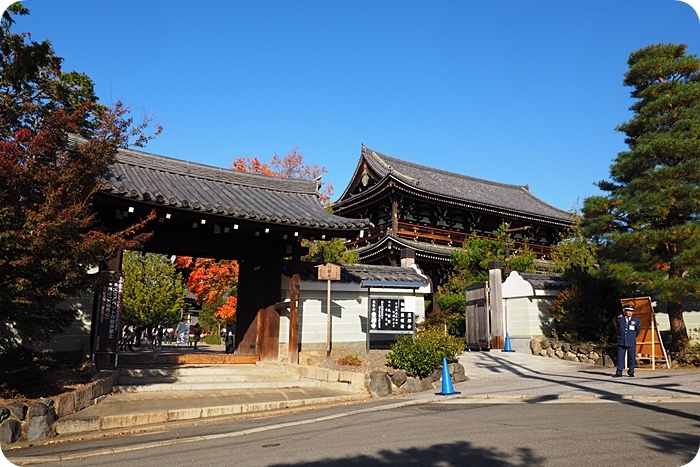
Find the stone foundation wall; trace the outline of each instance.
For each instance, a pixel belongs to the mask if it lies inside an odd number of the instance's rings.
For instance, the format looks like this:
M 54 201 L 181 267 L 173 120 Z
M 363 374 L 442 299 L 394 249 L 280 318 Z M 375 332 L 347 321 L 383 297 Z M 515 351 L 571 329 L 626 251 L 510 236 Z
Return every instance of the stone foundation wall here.
M 23 439 L 27 441 L 31 441 L 55 436 L 55 423 L 58 419 L 79 411 L 99 402 L 111 392 L 113 387 L 118 381 L 119 371 L 101 371 L 90 383 L 79 389 L 35 402 L 29 404 L 13 403 L 0 407 L 0 445 L 8 445 Z
M 606 367 L 615 367 L 615 361 L 610 354 L 614 349 L 605 347 L 598 344 L 582 342 L 569 343 L 547 338 L 533 338 L 530 342 L 530 349 L 533 355 L 552 358 L 557 358 L 569 361 L 598 365 Z

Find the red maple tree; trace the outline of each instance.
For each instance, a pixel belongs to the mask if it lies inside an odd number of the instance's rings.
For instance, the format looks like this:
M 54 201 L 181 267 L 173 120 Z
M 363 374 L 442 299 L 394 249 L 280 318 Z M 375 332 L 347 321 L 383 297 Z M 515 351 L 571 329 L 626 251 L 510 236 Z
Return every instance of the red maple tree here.
M 199 305 L 206 303 L 214 304 L 224 299 L 224 302 L 213 315 L 227 323 L 233 322 L 235 318 L 237 300 L 238 264 L 233 260 L 216 260 L 208 258 L 194 258 L 186 256 L 177 256 L 174 263 L 178 269 L 187 271 L 187 279 L 186 284 L 189 290 L 194 294 Z
M 281 178 L 292 178 L 308 180 L 318 179 L 328 171 L 325 168 L 317 165 L 309 165 L 305 163 L 303 155 L 300 152 L 297 146 L 288 154 L 282 158 L 275 153 L 269 163 L 260 162 L 257 157 L 247 158 L 235 158 L 231 166 L 232 170 L 237 171 Z M 321 202 L 327 203 L 332 195 L 333 188 L 332 184 L 324 185 L 319 181 L 319 190 L 323 187 L 319 194 Z

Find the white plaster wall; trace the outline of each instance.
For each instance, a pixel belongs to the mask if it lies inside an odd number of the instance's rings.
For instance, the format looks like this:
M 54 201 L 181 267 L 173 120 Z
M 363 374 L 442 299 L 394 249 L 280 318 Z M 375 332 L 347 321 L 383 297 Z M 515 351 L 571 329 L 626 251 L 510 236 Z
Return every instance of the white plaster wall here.
M 87 354 L 90 349 L 90 333 L 92 316 L 93 294 L 89 293 L 64 301 L 57 306 L 58 309 L 72 309 L 76 311 L 76 318 L 70 327 L 66 329 L 63 333 L 53 337 L 50 341 L 43 346 L 38 347 L 37 350 L 46 351 L 77 353 L 83 351 Z
M 331 346 L 345 344 L 365 345 L 367 336 L 366 332 L 369 296 L 368 290 L 355 283 L 331 283 Z M 327 282 L 302 281 L 300 291 L 299 318 L 299 334 L 302 351 L 307 345 L 325 348 L 327 341 Z M 423 293 L 418 292 L 414 295 L 411 290 L 397 289 L 371 289 L 370 298 L 404 298 L 407 308 L 413 303 L 414 315 L 419 315 L 413 319 L 416 324 L 425 318 Z M 289 309 L 281 312 L 279 346 L 289 343 Z M 289 279 L 285 277 L 282 284 L 282 295 L 285 300 L 289 300 Z M 395 334 L 372 334 L 372 341 L 385 340 L 389 337 L 394 338 Z
M 549 334 L 549 329 L 547 325 L 550 321 L 549 315 L 545 311 L 550 305 L 551 297 L 521 297 L 506 299 L 503 300 L 504 304 L 503 306 L 506 313 L 507 331 L 511 338 L 527 338 L 543 336 Z

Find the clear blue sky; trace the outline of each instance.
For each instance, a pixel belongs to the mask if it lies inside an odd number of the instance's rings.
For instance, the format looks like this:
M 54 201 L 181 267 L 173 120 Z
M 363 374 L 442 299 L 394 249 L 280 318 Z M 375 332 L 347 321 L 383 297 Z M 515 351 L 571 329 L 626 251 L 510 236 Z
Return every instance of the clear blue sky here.
M 283 156 L 297 146 L 307 162 L 327 168 L 322 182 L 334 185 L 334 200 L 342 194 L 358 162 L 361 144 L 388 155 L 446 170 L 498 182 L 529 185 L 532 193 L 554 206 L 568 211 L 587 197 L 599 193 L 593 182 L 608 178 L 610 162 L 627 146 L 615 127 L 630 118 L 630 89 L 621 85 L 630 53 L 649 44 L 663 42 L 686 43 L 691 53 L 700 55 L 700 20 L 690 5 L 674 0 L 488 0 L 474 1 L 256 0 L 164 1 L 24 0 L 32 14 L 18 20 L 15 30 L 30 31 L 35 40 L 50 39 L 58 56 L 65 58 L 64 69 L 84 72 L 93 79 L 102 104 L 123 100 L 139 118 L 142 113 L 153 115 L 165 131 L 144 149 L 152 153 L 228 168 L 235 157 L 257 157 L 266 162 L 276 153 Z

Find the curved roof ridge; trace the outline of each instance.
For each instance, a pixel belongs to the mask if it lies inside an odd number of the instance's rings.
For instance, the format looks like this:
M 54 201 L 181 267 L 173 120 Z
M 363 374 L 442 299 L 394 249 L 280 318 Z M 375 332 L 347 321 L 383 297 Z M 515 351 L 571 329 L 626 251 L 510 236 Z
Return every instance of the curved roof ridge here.
M 362 156 L 370 167 L 382 178 L 392 176 L 398 180 L 412 184 L 417 189 L 428 193 L 471 203 L 475 203 L 481 206 L 523 214 L 535 215 L 569 223 L 572 221 L 572 214 L 543 201 L 530 192 L 528 185 L 518 185 L 501 183 L 434 168 L 385 155 L 364 146 Z
M 402 173 L 392 165 L 386 161 L 395 161 L 399 165 L 405 165 L 414 167 L 418 169 L 457 177 L 498 186 L 523 189 L 529 192 L 528 185 L 508 184 L 489 180 L 458 173 L 442 169 L 431 167 L 413 162 L 400 159 L 377 152 L 369 148 L 366 149 L 381 161 L 383 166 L 390 167 L 395 172 Z M 417 180 L 421 180 L 415 178 L 404 175 L 407 178 Z

